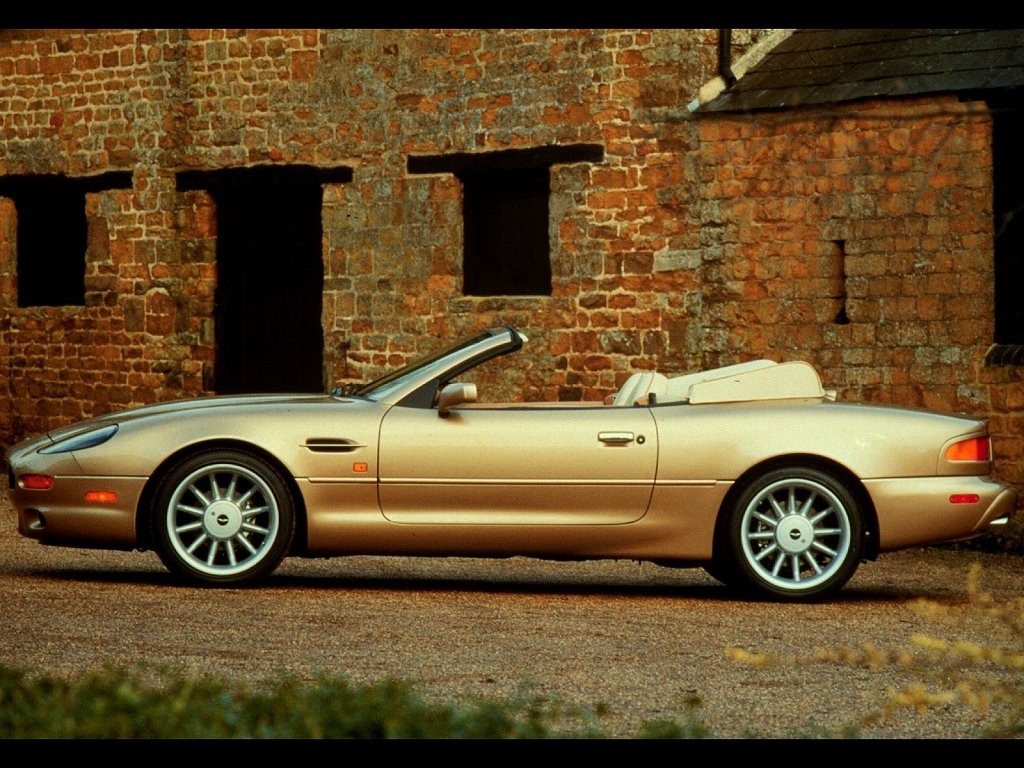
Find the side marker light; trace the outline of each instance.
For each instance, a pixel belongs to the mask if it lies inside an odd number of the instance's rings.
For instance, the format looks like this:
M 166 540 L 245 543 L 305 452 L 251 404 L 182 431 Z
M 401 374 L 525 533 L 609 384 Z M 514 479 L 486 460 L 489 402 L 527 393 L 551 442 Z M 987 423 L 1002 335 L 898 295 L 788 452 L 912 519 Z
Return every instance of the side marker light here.
M 85 493 L 85 499 L 87 502 L 100 503 L 113 503 L 118 501 L 118 494 L 113 491 L 90 491 Z
M 39 474 L 27 474 L 19 477 L 17 483 L 22 489 L 31 490 L 49 490 L 53 488 L 55 484 L 55 480 L 52 476 Z
M 966 493 L 964 494 L 952 494 L 949 499 L 950 503 L 955 504 L 972 504 L 976 503 L 980 500 L 980 496 L 977 494 L 972 494 Z

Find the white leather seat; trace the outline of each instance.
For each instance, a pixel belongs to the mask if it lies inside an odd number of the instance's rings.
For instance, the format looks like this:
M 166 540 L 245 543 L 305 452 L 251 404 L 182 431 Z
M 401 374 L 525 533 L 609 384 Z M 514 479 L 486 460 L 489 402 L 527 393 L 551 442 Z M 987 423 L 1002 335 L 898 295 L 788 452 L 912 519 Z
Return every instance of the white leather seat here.
M 661 374 L 654 372 L 639 372 L 631 375 L 616 394 L 612 402 L 612 406 L 632 406 L 642 399 L 647 397 L 651 392 L 659 393 L 664 391 L 667 378 Z

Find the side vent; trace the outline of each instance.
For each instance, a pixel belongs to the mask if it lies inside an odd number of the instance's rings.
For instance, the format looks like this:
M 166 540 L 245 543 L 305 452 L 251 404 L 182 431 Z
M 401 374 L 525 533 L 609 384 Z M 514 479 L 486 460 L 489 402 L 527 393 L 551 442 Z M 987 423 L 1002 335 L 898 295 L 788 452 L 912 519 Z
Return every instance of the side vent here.
M 308 450 L 315 453 L 347 453 L 365 447 L 365 444 L 344 438 L 308 438 L 305 442 L 304 447 Z

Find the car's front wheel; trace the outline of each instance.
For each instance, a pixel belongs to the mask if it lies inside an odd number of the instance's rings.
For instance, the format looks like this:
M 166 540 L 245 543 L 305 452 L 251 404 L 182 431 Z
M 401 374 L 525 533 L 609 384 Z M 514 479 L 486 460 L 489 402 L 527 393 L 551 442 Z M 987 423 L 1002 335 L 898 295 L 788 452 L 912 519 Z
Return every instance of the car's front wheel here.
M 731 564 L 730 575 L 735 575 L 739 584 L 762 596 L 787 600 L 807 600 L 833 593 L 846 583 L 858 567 L 863 551 L 864 525 L 863 516 L 856 500 L 844 484 L 831 475 L 811 467 L 789 467 L 768 472 L 749 483 L 738 496 L 731 512 L 728 535 Z
M 171 469 L 162 480 L 155 495 L 152 519 L 154 541 L 160 558 L 172 572 L 208 584 L 239 585 L 259 580 L 276 568 L 290 548 L 295 527 L 295 506 L 285 481 L 275 469 L 258 457 L 239 451 L 211 451 L 188 459 Z

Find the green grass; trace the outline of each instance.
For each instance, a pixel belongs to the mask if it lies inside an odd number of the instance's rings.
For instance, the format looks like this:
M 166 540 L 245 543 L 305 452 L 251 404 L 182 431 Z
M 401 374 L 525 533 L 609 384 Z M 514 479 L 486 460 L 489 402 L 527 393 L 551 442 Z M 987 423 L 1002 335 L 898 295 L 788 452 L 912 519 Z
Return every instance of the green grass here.
M 213 678 L 193 679 L 162 670 L 106 668 L 73 681 L 43 676 L 32 676 L 20 670 L 0 666 L 0 738 L 91 739 L 230 739 L 234 738 L 273 739 L 361 738 L 376 739 L 500 739 L 601 738 L 600 713 L 566 707 L 550 699 L 529 696 L 507 701 L 479 701 L 456 705 L 429 703 L 409 683 L 391 680 L 360 688 L 341 679 L 321 677 L 309 682 L 285 677 L 269 687 L 259 690 Z

